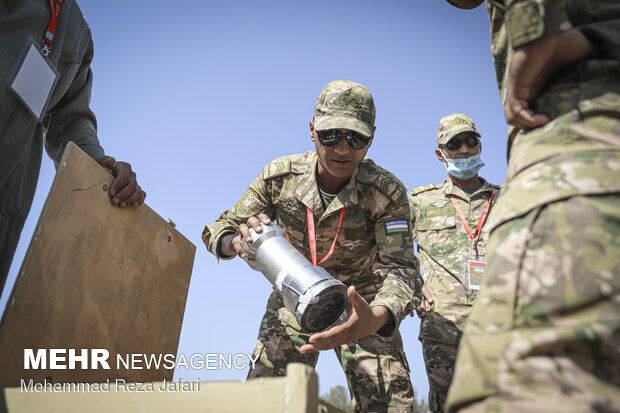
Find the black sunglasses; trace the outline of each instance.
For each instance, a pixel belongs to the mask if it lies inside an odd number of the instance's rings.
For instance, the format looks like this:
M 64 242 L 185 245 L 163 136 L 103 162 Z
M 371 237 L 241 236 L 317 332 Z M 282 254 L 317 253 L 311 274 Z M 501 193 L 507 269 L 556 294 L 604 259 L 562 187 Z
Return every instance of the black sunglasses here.
M 334 146 L 342 139 L 343 135 L 340 129 L 329 129 L 327 130 L 317 131 L 318 139 L 321 144 L 325 146 Z M 352 149 L 359 150 L 364 148 L 368 145 L 370 141 L 370 137 L 366 137 L 358 132 L 352 131 L 347 131 L 346 135 L 346 141 Z
M 447 144 L 443 144 L 439 145 L 439 148 L 442 149 L 446 148 L 453 151 L 458 149 L 462 146 L 463 140 L 467 146 L 471 148 L 477 146 L 481 139 L 474 135 L 470 135 L 464 138 L 453 138 L 449 140 Z

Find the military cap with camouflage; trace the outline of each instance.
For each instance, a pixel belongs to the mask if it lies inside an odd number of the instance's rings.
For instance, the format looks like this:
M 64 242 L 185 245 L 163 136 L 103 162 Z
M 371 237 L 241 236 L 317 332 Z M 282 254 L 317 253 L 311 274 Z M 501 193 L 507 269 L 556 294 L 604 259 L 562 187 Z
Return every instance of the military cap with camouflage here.
M 374 131 L 375 109 L 373 98 L 369 90 L 364 86 L 358 83 L 348 80 L 336 80 L 327 84 L 317 98 L 314 111 L 314 126 L 317 131 L 332 129 L 344 129 L 356 131 L 367 137 L 371 137 Z
M 455 136 L 463 132 L 472 132 L 479 137 L 482 136 L 476 131 L 474 121 L 468 116 L 461 113 L 453 113 L 442 118 L 439 123 L 437 134 L 437 145 L 445 145 Z

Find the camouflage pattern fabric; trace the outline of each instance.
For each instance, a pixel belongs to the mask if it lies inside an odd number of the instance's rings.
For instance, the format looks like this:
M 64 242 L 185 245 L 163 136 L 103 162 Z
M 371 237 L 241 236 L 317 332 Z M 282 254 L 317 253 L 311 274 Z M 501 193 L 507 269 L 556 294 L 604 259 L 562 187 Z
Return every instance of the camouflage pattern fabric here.
M 502 100 L 505 93 L 505 76 L 515 41 L 520 44 L 576 27 L 600 47 L 599 53 L 566 69 L 557 75 L 531 105 L 535 112 L 547 115 L 552 121 L 543 127 L 527 130 L 511 130 L 513 140 L 503 192 L 489 219 L 489 245 L 490 255 L 482 291 L 467 323 L 458 354 L 454 378 L 447 402 L 447 411 L 620 411 L 620 268 L 618 259 L 620 240 L 620 63 L 617 50 L 612 47 L 620 36 L 620 2 L 584 1 L 513 1 L 487 1 L 491 25 L 492 48 Z
M 335 349 L 337 357 L 341 364 L 348 382 L 355 412 L 412 412 L 414 394 L 409 375 L 409 366 L 404 352 L 400 334 L 397 332 L 389 338 L 374 334 Z M 274 290 L 269 300 L 266 311 L 260 326 L 257 344 L 254 350 L 254 356 L 259 356 L 255 368 L 249 370 L 248 379 L 273 376 L 284 376 L 286 372 L 286 364 L 293 362 L 301 362 L 314 367 L 320 354 L 315 352 L 303 354 L 299 352 L 300 347 L 308 342 L 310 335 L 302 331 L 295 318 L 284 306 L 280 294 Z
M 494 231 L 489 241 L 489 248 L 495 253 L 490 256 L 484 287 L 468 321 L 459 351 L 456 370 L 448 402 L 450 411 L 470 412 L 513 412 L 534 411 L 557 412 L 620 412 L 620 227 L 620 194 L 575 197 L 536 208 L 524 217 L 509 221 Z
M 381 332 L 390 336 L 396 333 L 402 319 L 419 304 L 421 285 L 418 262 L 413 253 L 413 243 L 408 225 L 410 212 L 404 185 L 391 173 L 381 168 L 368 158 L 364 159 L 349 181 L 327 208 L 323 207 L 316 180 L 317 155 L 312 150 L 303 154 L 284 156 L 273 161 L 267 165 L 232 209 L 224 212 L 214 224 L 205 227 L 203 239 L 209 251 L 220 258 L 218 249 L 219 239 L 225 234 L 233 232 L 250 217 L 264 212 L 287 233 L 293 246 L 310 260 L 306 208 L 310 208 L 315 215 L 317 254 L 319 260 L 328 252 L 336 235 L 341 209 L 347 207 L 333 255 L 320 266 L 348 286 L 353 284 L 361 296 L 373 306 L 382 305 L 390 311 L 395 322 L 392 331 Z M 271 361 L 279 372 L 289 361 L 288 357 L 305 359 L 296 351 Z M 268 318 L 286 312 L 284 306 L 267 313 L 262 326 L 259 341 Z M 298 334 L 285 328 L 284 334 L 293 336 L 281 340 L 297 340 Z M 352 394 L 365 391 L 356 388 L 358 382 L 350 381 Z M 270 343 L 277 343 L 280 339 L 264 340 L 263 345 L 268 348 Z M 406 228 L 394 227 L 394 223 L 402 223 Z M 400 346 L 393 351 L 402 351 Z M 397 399 L 402 396 L 392 394 Z
M 443 412 L 445 408 L 446 397 L 453 378 L 455 362 L 457 355 L 458 346 L 443 343 L 438 341 L 432 340 L 421 339 L 424 360 L 429 384 L 428 407 L 431 412 Z
M 374 133 L 375 107 L 373 98 L 369 90 L 364 86 L 358 83 L 348 80 L 336 80 L 327 84 L 318 97 L 315 105 L 314 116 L 314 124 L 317 131 L 332 129 L 344 129 L 356 131 L 369 138 Z
M 489 184 L 481 177 L 482 186 L 470 195 L 449 180 L 439 185 L 428 185 L 413 189 L 409 195 L 414 240 L 417 244 L 422 276 L 435 301 L 431 310 L 421 322 L 419 339 L 422 343 L 426 369 L 430 384 L 429 405 L 432 411 L 443 411 L 449 386 L 452 379 L 457 349 L 465 323 L 475 299 L 475 293 L 468 291 L 463 259 L 486 257 L 488 233 L 486 223 L 476 239 L 476 251 L 472 247 L 472 242 L 448 196 L 453 195 L 457 201 L 473 232 L 483 212 L 488 204 L 492 193 L 494 205 L 499 195 L 499 187 Z
M 480 138 L 480 133 L 477 132 L 473 120 L 467 115 L 460 113 L 455 113 L 443 117 L 439 123 L 437 134 L 437 146 L 446 144 L 455 136 L 464 132 L 471 132 Z
M 321 265 L 333 276 L 347 285 L 354 285 L 361 296 L 374 306 L 381 305 L 390 310 L 396 323 L 394 332 L 403 318 L 418 305 L 421 287 L 418 262 L 413 253 L 413 243 L 409 231 L 388 231 L 387 224 L 399 221 L 409 222 L 409 207 L 404 186 L 394 175 L 378 166 L 371 159 L 365 158 L 350 180 L 328 207 L 324 211 L 315 176 L 317 157 L 313 150 L 303 154 L 284 156 L 269 163 L 252 183 L 240 200 L 231 210 L 223 212 L 215 223 L 204 228 L 203 239 L 209 251 L 220 257 L 217 247 L 220 237 L 226 233 L 235 232 L 240 224 L 246 222 L 249 217 L 264 213 L 277 223 L 288 234 L 291 244 L 310 260 L 306 215 L 306 206 L 315 213 L 317 255 L 319 259 L 328 252 L 336 235 L 341 209 L 347 208 L 333 255 Z

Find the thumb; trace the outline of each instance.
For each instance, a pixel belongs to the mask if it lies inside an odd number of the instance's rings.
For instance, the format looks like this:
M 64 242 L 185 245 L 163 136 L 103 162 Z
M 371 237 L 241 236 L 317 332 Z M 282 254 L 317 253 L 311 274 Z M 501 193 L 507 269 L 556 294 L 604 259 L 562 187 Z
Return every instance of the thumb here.
M 421 291 L 423 296 L 429 304 L 433 304 L 434 301 L 432 295 L 426 286 L 424 284 Z
M 350 286 L 347 291 L 347 294 L 350 301 L 353 307 L 353 308 L 357 310 L 363 303 L 363 300 L 361 296 L 357 293 L 355 288 L 354 286 Z
M 116 163 L 116 159 L 110 156 L 106 156 L 104 157 L 99 159 L 99 163 L 104 167 L 106 167 L 112 170 L 114 167 Z

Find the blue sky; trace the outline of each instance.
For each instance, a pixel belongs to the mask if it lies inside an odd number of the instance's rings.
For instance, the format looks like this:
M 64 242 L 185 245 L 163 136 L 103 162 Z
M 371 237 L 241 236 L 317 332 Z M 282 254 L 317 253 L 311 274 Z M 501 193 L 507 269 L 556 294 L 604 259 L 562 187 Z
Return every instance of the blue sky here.
M 217 264 L 201 242 L 202 228 L 235 203 L 264 165 L 278 156 L 312 150 L 308 127 L 316 98 L 325 84 L 334 79 L 350 79 L 368 86 L 374 97 L 377 111 L 375 140 L 367 156 L 398 175 L 408 188 L 443 181 L 447 176 L 443 165 L 433 156 L 438 119 L 452 112 L 465 112 L 474 119 L 483 139 L 482 156 L 486 163 L 480 175 L 499 185 L 505 173 L 506 126 L 496 86 L 489 44 L 489 22 L 483 6 L 471 11 L 458 10 L 442 0 L 374 1 L 361 0 L 303 1 L 98 1 L 80 1 L 81 10 L 92 28 L 95 50 L 92 108 L 97 115 L 100 140 L 107 154 L 131 163 L 143 188 L 149 193 L 145 202 L 165 219 L 173 219 L 177 229 L 198 246 L 179 347 L 180 353 L 251 353 L 271 287 L 265 278 L 238 259 Z M 45 156 L 35 200 L 11 269 L 8 287 L 14 281 L 54 176 L 53 163 Z M 418 336 L 419 319 L 407 318 L 400 327 L 418 395 L 426 397 L 428 388 Z M 333 352 L 322 352 L 317 368 L 321 394 L 336 384 L 347 385 Z M 244 380 L 246 371 L 227 370 L 213 371 L 201 370 L 176 373 L 182 380 Z M 9 293 L 5 290 L 0 306 L 4 307 Z

